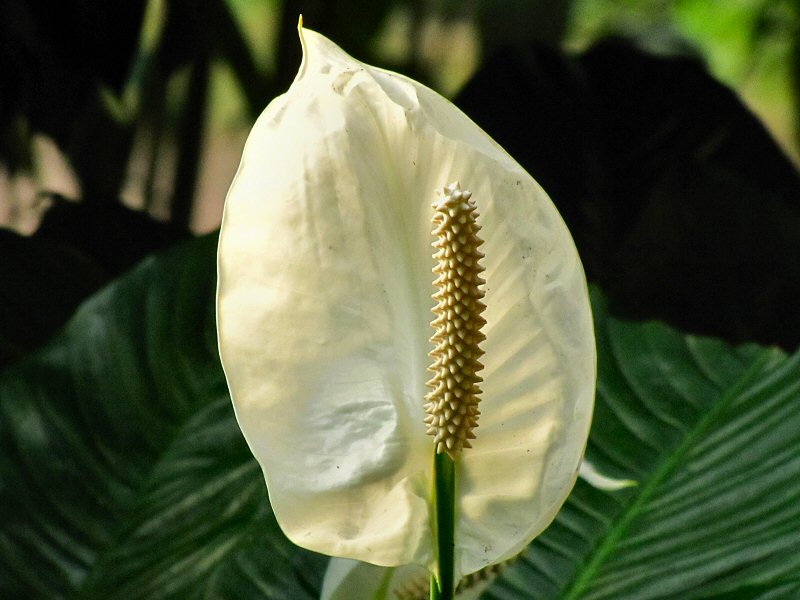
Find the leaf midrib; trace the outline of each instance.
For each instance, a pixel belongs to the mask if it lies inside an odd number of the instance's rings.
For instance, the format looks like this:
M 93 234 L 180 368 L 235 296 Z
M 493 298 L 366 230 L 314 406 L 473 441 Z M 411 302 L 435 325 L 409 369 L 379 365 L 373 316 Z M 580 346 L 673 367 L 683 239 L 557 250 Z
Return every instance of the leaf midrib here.
M 622 513 L 620 517 L 608 532 L 593 554 L 591 559 L 579 573 L 577 577 L 565 591 L 562 600 L 577 600 L 588 588 L 605 561 L 625 534 L 631 524 L 640 514 L 643 508 L 654 495 L 658 488 L 681 463 L 695 443 L 713 424 L 719 415 L 724 412 L 745 388 L 758 379 L 764 368 L 771 360 L 772 356 L 768 354 L 760 357 L 751 365 L 739 379 L 724 392 L 714 406 L 687 433 L 683 440 L 672 453 L 667 453 L 652 475 L 640 487 L 641 491 Z

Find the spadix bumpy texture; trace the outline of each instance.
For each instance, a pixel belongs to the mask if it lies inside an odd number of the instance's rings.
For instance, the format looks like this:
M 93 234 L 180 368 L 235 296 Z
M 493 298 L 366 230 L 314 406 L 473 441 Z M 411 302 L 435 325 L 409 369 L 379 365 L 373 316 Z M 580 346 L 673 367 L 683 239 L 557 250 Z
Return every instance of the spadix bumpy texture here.
M 428 427 L 427 433 L 434 436 L 437 453 L 447 452 L 453 459 L 460 450 L 471 447 L 470 439 L 474 439 L 479 414 L 478 405 L 482 378 L 477 374 L 483 367 L 479 360 L 483 353 L 479 344 L 486 338 L 481 330 L 486 321 L 482 316 L 485 306 L 482 300 L 484 293 L 480 286 L 486 282 L 480 275 L 484 270 L 480 262 L 484 255 L 479 249 L 483 243 L 478 234 L 480 227 L 477 222 L 478 211 L 470 191 L 461 189 L 458 181 L 443 189 L 442 196 L 434 204 L 433 228 L 436 266 L 433 271 L 437 276 L 434 285 L 438 288 L 433 297 L 437 302 L 433 310 L 437 317 L 431 324 L 436 330 L 430 341 L 436 346 L 430 355 L 435 361 L 429 369 L 434 374 L 427 385 L 433 389 L 427 396 L 425 423 Z
M 323 36 L 304 29 L 304 60 L 291 89 L 268 106 L 253 128 L 227 199 L 220 236 L 217 313 L 220 352 L 238 421 L 266 479 L 272 508 L 283 531 L 297 544 L 319 552 L 387 565 L 414 563 L 435 568 L 432 534 L 433 443 L 425 424 L 431 327 L 434 287 L 431 227 L 437 191 L 457 180 L 470 190 L 479 205 L 485 286 L 480 422 L 470 449 L 459 452 L 455 542 L 456 578 L 515 555 L 549 524 L 574 484 L 590 425 L 595 377 L 594 339 L 585 278 L 570 234 L 544 191 L 507 153 L 446 99 L 410 79 L 357 62 Z

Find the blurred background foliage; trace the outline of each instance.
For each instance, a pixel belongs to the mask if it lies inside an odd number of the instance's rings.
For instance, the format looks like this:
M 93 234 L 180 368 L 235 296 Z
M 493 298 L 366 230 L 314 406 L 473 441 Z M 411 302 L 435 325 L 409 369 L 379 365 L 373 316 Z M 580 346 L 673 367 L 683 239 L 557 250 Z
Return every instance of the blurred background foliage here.
M 452 98 L 500 47 L 526 48 L 534 41 L 573 52 L 583 52 L 599 40 L 618 35 L 657 55 L 697 57 L 718 80 L 734 89 L 761 119 L 789 157 L 798 160 L 798 80 L 800 10 L 793 0 L 740 0 L 728 3 L 711 3 L 700 0 L 507 0 L 503 1 L 401 0 L 367 3 L 343 0 L 337 2 L 257 0 L 154 0 L 113 3 L 76 0 L 58 3 L 3 0 L 0 115 L 3 173 L 3 224 L 24 232 L 32 231 L 47 203 L 30 200 L 31 192 L 58 192 L 70 200 L 119 202 L 196 232 L 212 231 L 218 225 L 221 202 L 248 128 L 269 100 L 290 85 L 300 59 L 295 26 L 298 14 L 304 13 L 308 26 L 327 34 L 360 59 L 411 75 Z

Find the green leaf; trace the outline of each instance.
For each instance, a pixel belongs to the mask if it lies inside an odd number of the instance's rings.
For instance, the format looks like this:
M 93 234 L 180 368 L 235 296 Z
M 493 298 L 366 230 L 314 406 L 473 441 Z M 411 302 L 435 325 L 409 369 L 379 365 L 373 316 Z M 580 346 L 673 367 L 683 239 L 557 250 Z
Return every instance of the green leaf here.
M 638 479 L 638 487 L 603 493 L 580 480 L 554 524 L 495 583 L 482 598 L 579 599 L 738 599 L 797 598 L 800 586 L 800 436 L 800 354 L 790 358 L 775 350 L 748 346 L 737 348 L 709 339 L 683 335 L 660 324 L 627 324 L 605 317 L 601 301 L 595 301 L 599 364 L 597 405 L 587 456 L 601 471 L 615 477 Z
M 303 600 L 317 597 L 326 559 L 292 546 L 279 531 L 267 502 L 263 479 L 237 428 L 217 358 L 213 311 L 215 238 L 207 237 L 147 261 L 82 305 L 63 332 L 42 350 L 0 374 L 0 598 L 167 599 Z M 594 297 L 599 349 L 599 386 L 595 421 L 587 455 L 604 475 L 638 480 L 638 487 L 605 493 L 580 481 L 556 521 L 483 596 L 492 599 L 616 599 L 781 600 L 800 596 L 800 409 L 800 357 L 752 346 L 735 348 L 713 340 L 684 335 L 657 324 L 625 324 L 607 316 L 603 301 Z
M 60 243 L 35 237 L 26 237 L 7 229 L 0 228 L 0 279 L 2 286 L 0 293 L 0 368 L 44 342 L 64 324 L 81 301 L 98 289 L 107 279 L 106 273 L 94 261 L 72 248 Z
M 127 599 L 256 598 L 295 599 L 316 597 L 325 559 L 295 548 L 281 533 L 270 511 L 262 476 L 236 425 L 217 355 L 214 329 L 215 237 L 208 237 L 146 262 L 84 304 L 65 329 L 47 348 L 1 373 L 0 382 L 0 544 L 0 598 L 108 598 Z

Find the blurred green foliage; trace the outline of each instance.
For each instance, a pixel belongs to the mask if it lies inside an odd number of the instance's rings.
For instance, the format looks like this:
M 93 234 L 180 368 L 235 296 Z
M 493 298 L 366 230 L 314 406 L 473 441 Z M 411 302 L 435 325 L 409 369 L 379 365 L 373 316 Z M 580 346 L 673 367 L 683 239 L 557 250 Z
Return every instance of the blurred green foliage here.
M 730 3 L 651 0 L 524 0 L 454 2 L 450 0 L 399 0 L 378 2 L 290 0 L 140 0 L 122 3 L 71 1 L 54 4 L 38 1 L 2 0 L 0 71 L 4 84 L 0 102 L 0 159 L 11 171 L 32 169 L 31 134 L 41 132 L 53 137 L 75 168 L 84 198 L 101 197 L 107 202 L 118 201 L 138 135 L 146 132 L 147 141 L 135 148 L 150 157 L 143 171 L 144 209 L 153 209 L 160 144 L 175 144 L 177 156 L 170 173 L 174 183 L 161 213 L 188 227 L 198 179 L 198 167 L 209 124 L 248 126 L 270 100 L 290 84 L 300 59 L 295 24 L 303 12 L 307 25 L 329 36 L 355 57 L 401 71 L 452 96 L 500 45 L 523 47 L 533 42 L 571 49 L 584 49 L 608 35 L 621 36 L 658 53 L 701 56 L 718 79 L 739 91 L 775 133 L 786 151 L 797 157 L 799 8 L 793 0 L 746 0 Z

